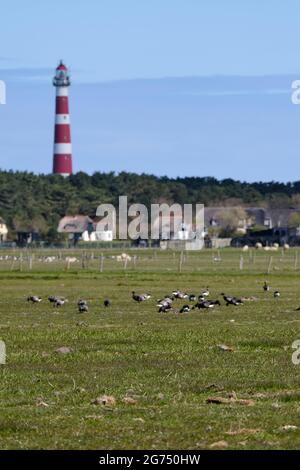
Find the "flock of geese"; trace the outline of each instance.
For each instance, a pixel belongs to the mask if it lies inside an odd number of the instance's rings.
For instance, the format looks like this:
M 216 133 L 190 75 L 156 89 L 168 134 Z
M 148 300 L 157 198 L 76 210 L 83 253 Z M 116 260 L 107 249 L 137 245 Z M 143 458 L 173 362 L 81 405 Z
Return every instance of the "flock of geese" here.
M 49 303 L 52 304 L 54 308 L 58 308 L 62 306 L 69 301 L 68 300 L 68 299 L 61 297 L 53 296 L 49 296 L 48 299 Z M 77 303 L 78 311 L 80 313 L 84 313 L 89 311 L 88 305 L 87 301 L 81 298 L 80 298 Z M 42 302 L 42 298 L 38 296 L 32 295 L 33 296 L 28 296 L 27 301 L 33 303 L 38 303 Z M 109 299 L 104 299 L 103 303 L 104 307 L 108 307 L 112 304 L 111 303 Z
M 195 309 L 212 309 L 217 306 L 221 306 L 220 300 L 215 300 L 209 299 L 210 293 L 208 287 L 199 294 L 200 295 L 190 294 L 177 290 L 173 291 L 172 293 L 158 300 L 156 305 L 159 313 L 164 313 L 173 309 L 173 302 L 177 299 L 189 301 L 189 302 L 194 302 L 193 306 L 187 303 L 183 305 L 179 311 L 179 313 L 187 313 Z M 220 295 L 222 296 L 226 306 L 232 305 L 236 307 L 244 304 L 245 301 L 249 301 L 258 300 L 254 297 L 242 297 L 228 296 L 223 291 Z M 142 294 L 138 295 L 135 291 L 132 291 L 132 296 L 133 300 L 139 303 L 147 300 L 151 298 L 151 294 Z M 270 292 L 270 285 L 265 280 L 263 287 L 264 292 Z M 277 289 L 272 295 L 276 298 L 280 297 L 280 293 Z
M 157 300 L 156 305 L 158 309 L 158 313 L 164 313 L 173 310 L 174 301 L 179 300 L 184 300 L 187 302 L 192 302 L 193 306 L 186 302 L 177 312 L 182 313 L 186 313 L 196 309 L 212 309 L 222 304 L 218 299 L 215 300 L 209 299 L 210 293 L 208 287 L 199 294 L 200 295 L 190 294 L 177 290 L 172 291 L 172 293 L 166 295 L 162 298 Z M 253 297 L 242 297 L 228 296 L 223 291 L 220 295 L 222 296 L 226 306 L 232 305 L 236 307 L 244 304 L 245 301 L 257 300 Z M 62 297 L 50 296 L 48 298 L 49 303 L 55 308 L 61 307 L 68 302 L 68 299 Z M 139 304 L 152 298 L 150 293 L 138 294 L 132 290 L 132 299 Z M 78 313 L 84 313 L 89 311 L 88 303 L 85 299 L 81 298 L 77 301 Z M 32 295 L 27 298 L 27 302 L 38 303 L 42 302 L 42 298 L 38 296 Z M 111 306 L 111 302 L 107 297 L 103 301 L 103 305 L 106 309 Z M 270 292 L 270 287 L 266 280 L 263 285 L 263 290 L 266 292 Z M 280 292 L 276 289 L 272 295 L 276 298 L 280 297 Z

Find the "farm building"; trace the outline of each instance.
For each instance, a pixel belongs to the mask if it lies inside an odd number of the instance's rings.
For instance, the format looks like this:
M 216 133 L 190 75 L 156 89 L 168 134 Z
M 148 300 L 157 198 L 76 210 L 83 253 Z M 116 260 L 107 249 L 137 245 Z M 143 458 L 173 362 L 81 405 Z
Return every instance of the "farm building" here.
M 242 233 L 246 233 L 246 230 L 256 225 L 270 229 L 276 227 L 281 227 L 288 226 L 293 216 L 300 216 L 300 209 L 270 209 L 258 207 L 245 207 L 241 209 L 241 215 L 238 221 L 238 232 Z M 205 226 L 208 228 L 212 228 L 223 227 L 231 213 L 232 215 L 238 208 L 228 206 L 226 207 L 205 207 Z
M 87 216 L 83 215 L 77 215 L 73 216 L 66 216 L 61 219 L 59 223 L 57 231 L 61 233 L 69 234 L 68 235 L 69 240 L 75 243 L 81 239 L 85 239 L 87 234 L 88 236 L 93 230 L 93 222 L 91 218 Z
M 39 231 L 31 228 L 29 228 L 25 227 L 20 229 L 17 231 L 17 243 L 19 246 L 23 246 L 28 245 L 39 240 Z
M 75 243 L 79 240 L 87 242 L 96 241 L 113 241 L 113 232 L 109 230 L 97 231 L 97 225 L 98 219 L 92 219 L 88 216 L 82 215 L 77 215 L 75 216 L 66 216 L 61 219 L 59 223 L 57 231 L 60 233 L 65 233 L 69 235 L 69 240 Z

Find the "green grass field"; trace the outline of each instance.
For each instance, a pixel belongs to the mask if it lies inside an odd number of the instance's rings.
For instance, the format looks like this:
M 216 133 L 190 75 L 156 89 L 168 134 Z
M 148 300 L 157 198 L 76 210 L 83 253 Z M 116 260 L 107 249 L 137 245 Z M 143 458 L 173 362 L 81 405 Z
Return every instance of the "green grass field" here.
M 0 449 L 196 449 L 217 448 L 240 449 L 295 449 L 300 447 L 300 367 L 292 364 L 292 343 L 300 337 L 300 312 L 294 310 L 300 305 L 299 274 L 294 252 L 275 254 L 270 267 L 269 254 L 258 254 L 256 261 L 246 254 L 243 269 L 239 269 L 240 251 L 224 250 L 224 263 L 213 263 L 211 251 L 189 255 L 178 273 L 178 255 L 147 252 L 139 258 L 135 266 L 122 267 L 106 259 L 103 272 L 99 272 L 99 260 L 92 260 L 82 268 L 80 263 L 67 270 L 64 263 L 49 266 L 36 262 L 30 271 L 25 260 L 21 268 L 18 261 L 13 266 L 9 260 L 0 264 L 0 337 L 7 345 L 7 362 L 0 366 Z M 196 310 L 187 314 L 176 313 L 158 314 L 155 300 L 175 289 L 198 294 L 208 285 L 213 299 L 223 291 L 231 295 L 254 296 L 259 300 L 247 302 L 242 307 L 220 306 L 211 311 Z M 50 294 L 65 296 L 70 301 L 58 311 L 45 300 Z M 137 304 L 131 299 L 131 289 L 152 294 L 152 300 Z M 272 288 L 281 290 L 281 298 L 274 299 L 272 293 L 263 293 L 262 282 L 267 278 Z M 82 296 L 89 301 L 89 313 L 77 314 L 77 300 Z M 111 405 L 93 404 L 93 400 L 104 395 L 114 396 L 116 403 Z M 232 397 L 229 403 L 207 404 L 208 397 Z M 31 294 L 43 296 L 44 302 L 32 305 L 25 300 Z M 103 297 L 108 297 L 113 304 L 108 310 L 102 307 Z M 60 354 L 55 351 L 62 346 L 71 348 L 70 354 Z M 225 344 L 233 348 L 232 352 L 220 350 L 217 344 Z M 177 301 L 175 310 L 179 309 L 184 301 Z

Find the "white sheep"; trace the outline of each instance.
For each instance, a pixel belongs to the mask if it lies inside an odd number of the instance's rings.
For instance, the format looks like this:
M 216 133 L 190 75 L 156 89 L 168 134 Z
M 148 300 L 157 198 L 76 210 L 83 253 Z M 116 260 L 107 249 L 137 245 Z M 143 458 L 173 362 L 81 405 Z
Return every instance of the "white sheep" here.
M 79 260 L 75 257 L 66 257 L 66 261 L 69 263 L 74 263 L 78 261 Z

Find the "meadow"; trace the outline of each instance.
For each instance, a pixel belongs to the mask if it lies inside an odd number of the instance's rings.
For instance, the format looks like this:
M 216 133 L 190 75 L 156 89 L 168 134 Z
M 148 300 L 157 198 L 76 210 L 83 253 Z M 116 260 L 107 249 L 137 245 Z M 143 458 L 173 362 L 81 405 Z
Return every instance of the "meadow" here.
M 184 253 L 149 250 L 130 251 L 130 262 L 118 262 L 114 257 L 122 252 L 81 250 L 55 252 L 18 250 L 0 253 L 0 339 L 6 343 L 7 363 L 0 365 L 0 449 L 297 449 L 300 445 L 300 366 L 292 363 L 293 341 L 300 339 L 300 312 L 295 309 L 300 306 L 298 253 L 296 249 L 274 252 L 264 252 L 224 249 L 219 252 L 211 250 Z M 173 311 L 159 315 L 155 301 L 175 289 L 198 295 L 208 285 L 211 299 L 220 299 L 222 305 L 211 310 L 194 310 L 185 314 L 178 313 L 185 300 L 175 300 Z M 220 292 L 253 298 L 238 307 L 224 305 Z M 48 295 L 66 296 L 68 303 L 56 310 L 47 300 Z M 151 293 L 152 298 L 139 304 L 131 299 L 131 290 Z M 77 309 L 77 300 L 83 296 L 89 304 L 89 312 L 80 314 Z M 29 295 L 40 295 L 43 299 L 42 303 L 32 304 L 26 300 Z M 266 278 L 272 290 L 264 293 L 262 286 Z M 110 298 L 111 306 L 104 309 L 103 298 Z M 65 259 L 70 255 L 78 260 L 71 264 Z M 280 298 L 274 298 L 273 292 L 278 289 L 281 293 Z M 53 255 L 56 260 L 46 263 L 45 258 Z M 67 348 L 67 353 L 56 352 L 61 347 Z

